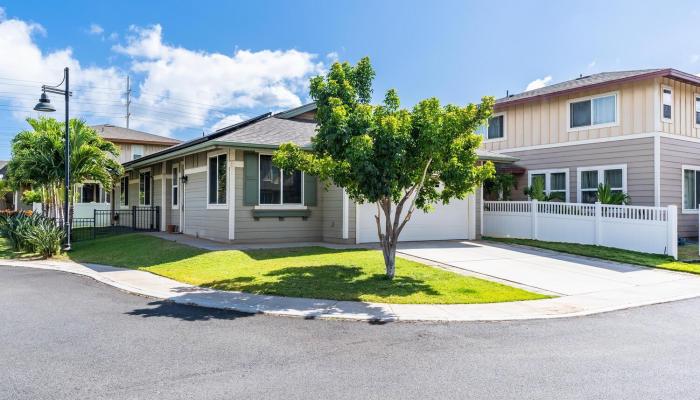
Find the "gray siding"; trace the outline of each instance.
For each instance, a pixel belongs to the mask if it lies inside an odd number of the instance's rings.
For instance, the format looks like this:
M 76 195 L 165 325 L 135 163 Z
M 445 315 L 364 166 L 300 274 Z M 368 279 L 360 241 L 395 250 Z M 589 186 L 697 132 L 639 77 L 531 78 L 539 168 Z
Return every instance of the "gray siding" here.
M 236 168 L 235 179 L 236 202 L 235 217 L 235 241 L 256 243 L 276 242 L 322 241 L 323 224 L 323 204 L 324 198 L 322 194 L 323 188 L 318 188 L 319 195 L 317 206 L 309 208 L 312 214 L 305 220 L 299 217 L 282 219 L 274 218 L 262 218 L 255 220 L 252 214 L 254 206 L 243 206 L 244 191 L 244 168 Z M 243 152 L 239 150 L 236 154 L 236 160 L 243 160 Z
M 530 170 L 553 169 L 569 169 L 569 202 L 577 202 L 577 167 L 584 167 L 627 164 L 627 190 L 633 205 L 654 206 L 654 163 L 653 138 L 636 139 L 565 146 L 552 148 L 512 152 L 505 153 L 520 159 L 516 164 Z M 518 177 L 518 188 L 513 191 L 513 200 L 525 200 L 523 190 L 527 185 L 527 172 Z
M 207 172 L 200 172 L 198 173 L 188 173 L 188 181 L 185 187 L 185 199 L 184 204 L 185 216 L 184 233 L 195 236 L 216 240 L 228 240 L 228 209 L 207 209 L 206 184 Z
M 343 209 L 342 205 L 343 199 L 343 193 L 342 189 L 336 186 L 330 186 L 326 189 L 320 188 L 320 197 L 322 200 L 323 224 L 323 240 L 336 243 L 355 243 L 355 203 L 348 199 L 348 239 L 343 239 L 342 234 L 343 228 L 342 223 Z
M 678 207 L 678 237 L 698 237 L 698 213 L 682 213 L 683 200 L 682 195 L 682 166 L 687 165 L 700 166 L 700 143 L 661 137 L 660 163 L 661 171 L 661 189 L 660 193 L 662 206 L 675 205 Z

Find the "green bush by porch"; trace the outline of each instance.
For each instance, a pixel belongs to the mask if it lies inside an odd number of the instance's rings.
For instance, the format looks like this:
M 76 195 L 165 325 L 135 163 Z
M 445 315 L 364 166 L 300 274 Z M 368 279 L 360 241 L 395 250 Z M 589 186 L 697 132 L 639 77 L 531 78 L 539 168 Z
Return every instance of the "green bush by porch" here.
M 399 258 L 396 278 L 392 281 L 384 277 L 384 265 L 381 252 L 375 250 L 355 249 L 338 250 L 321 247 L 313 247 L 239 251 L 206 251 L 146 235 L 130 234 L 76 243 L 69 257 L 75 261 L 96 263 L 144 270 L 183 282 L 216 289 L 285 296 L 390 303 L 446 304 L 499 302 L 547 298 L 546 296 L 476 278 L 464 276 Z

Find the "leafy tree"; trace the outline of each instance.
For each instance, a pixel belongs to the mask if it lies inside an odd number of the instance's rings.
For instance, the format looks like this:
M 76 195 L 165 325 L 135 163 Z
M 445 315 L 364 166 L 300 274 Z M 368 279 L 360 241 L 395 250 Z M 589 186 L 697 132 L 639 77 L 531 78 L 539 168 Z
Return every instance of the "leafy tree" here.
M 597 199 L 600 203 L 604 204 L 621 205 L 625 205 L 629 204 L 631 199 L 628 194 L 621 191 L 612 191 L 609 185 L 605 184 L 599 184 L 597 191 Z
M 8 176 L 15 188 L 29 184 L 42 190 L 45 204 L 44 208 L 49 216 L 57 216 L 63 219 L 62 210 L 63 198 L 62 194 L 65 174 L 64 137 L 64 125 L 52 118 L 42 118 L 36 119 L 30 118 L 26 119 L 32 130 L 24 130 L 16 135 L 12 143 L 12 157 L 8 165 Z M 90 180 L 96 180 L 106 188 L 112 188 L 115 177 L 122 174 L 123 170 L 117 159 L 119 152 L 114 144 L 105 140 L 82 120 L 73 119 L 69 121 L 71 154 L 70 159 L 71 184 L 70 193 L 73 193 L 74 185 Z M 73 196 L 69 200 L 72 204 Z
M 481 136 L 473 133 L 492 113 L 494 101 L 493 97 L 484 97 L 480 105 L 470 104 L 464 107 L 453 105 L 442 106 L 437 98 L 430 98 L 420 102 L 411 109 L 401 108 L 396 90 L 387 91 L 382 105 L 371 105 L 372 83 L 375 73 L 368 58 L 364 58 L 355 65 L 334 63 L 326 76 L 318 76 L 311 79 L 310 93 L 317 106 L 317 134 L 313 140 L 312 150 L 308 152 L 291 143 L 283 144 L 274 156 L 274 164 L 285 169 L 298 169 L 317 176 L 327 184 L 331 183 L 344 188 L 351 199 L 359 203 L 375 203 L 377 207 L 376 221 L 378 237 L 383 252 L 387 276 L 392 279 L 395 274 L 395 254 L 399 236 L 415 210 L 430 211 L 433 204 L 440 202 L 444 204 L 455 198 L 463 199 L 494 172 L 493 163 L 487 162 L 480 166 L 476 150 L 481 145 Z

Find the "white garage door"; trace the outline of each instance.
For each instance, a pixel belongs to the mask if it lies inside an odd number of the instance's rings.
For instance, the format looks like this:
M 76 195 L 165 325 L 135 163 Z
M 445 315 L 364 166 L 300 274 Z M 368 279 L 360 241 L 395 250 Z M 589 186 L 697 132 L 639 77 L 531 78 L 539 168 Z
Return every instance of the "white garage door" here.
M 475 212 L 474 196 L 472 195 L 468 199 L 451 201 L 448 205 L 436 205 L 431 213 L 425 213 L 419 210 L 415 211 L 411 219 L 406 225 L 399 238 L 400 241 L 442 240 L 461 239 L 473 239 L 475 228 L 474 222 Z M 375 219 L 377 208 L 375 204 L 362 204 L 357 207 L 358 214 L 357 227 L 358 243 L 369 243 L 378 241 L 377 230 Z

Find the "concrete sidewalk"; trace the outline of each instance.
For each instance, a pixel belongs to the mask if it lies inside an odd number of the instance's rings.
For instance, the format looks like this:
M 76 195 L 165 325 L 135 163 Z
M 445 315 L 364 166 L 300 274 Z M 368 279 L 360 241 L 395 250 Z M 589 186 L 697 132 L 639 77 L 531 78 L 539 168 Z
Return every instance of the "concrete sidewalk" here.
M 481 321 L 555 318 L 579 316 L 684 299 L 700 296 L 700 277 L 679 273 L 672 274 L 673 278 L 662 282 L 645 283 L 641 282 L 637 285 L 585 293 L 580 293 L 551 299 L 487 304 L 439 305 L 384 304 L 258 295 L 244 293 L 212 290 L 182 283 L 146 272 L 91 264 L 48 260 L 44 261 L 1 261 L 0 265 L 48 269 L 83 275 L 129 292 L 183 304 L 245 312 L 316 319 L 340 319 L 370 321 Z

